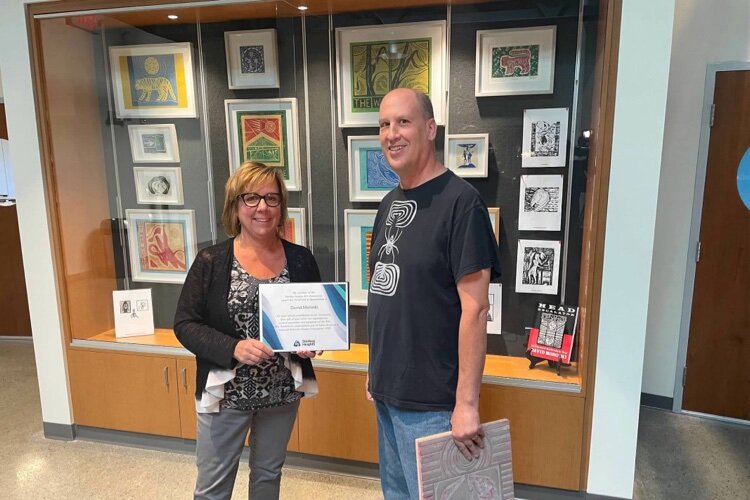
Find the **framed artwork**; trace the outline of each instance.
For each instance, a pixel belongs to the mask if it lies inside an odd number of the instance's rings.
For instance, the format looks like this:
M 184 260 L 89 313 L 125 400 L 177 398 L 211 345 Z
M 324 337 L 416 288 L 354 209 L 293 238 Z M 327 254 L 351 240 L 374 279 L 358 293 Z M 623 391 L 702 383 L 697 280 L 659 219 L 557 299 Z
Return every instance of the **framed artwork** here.
M 184 205 L 184 200 L 181 170 L 179 167 L 134 167 L 134 176 L 135 182 L 137 203 L 151 205 Z
M 564 167 L 566 163 L 566 158 L 568 134 L 568 108 L 550 108 L 546 109 L 524 109 L 522 154 L 522 167 Z
M 554 87 L 554 79 L 556 26 L 535 27 L 515 29 L 477 30 L 476 58 L 475 97 L 535 94 L 552 94 Z
M 372 231 L 377 210 L 358 210 L 348 209 L 344 211 L 345 223 L 345 257 L 346 277 L 350 290 L 350 305 L 366 306 L 370 277 L 369 260 L 372 242 Z
M 558 280 L 560 264 L 560 254 L 561 246 L 560 241 L 538 240 L 527 240 L 519 239 L 518 246 L 516 276 L 516 293 L 532 293 L 556 295 L 558 291 Z
M 500 222 L 501 212 L 499 207 L 488 207 L 488 211 L 491 224 L 498 246 L 500 242 Z
M 306 233 L 305 210 L 304 208 L 288 208 L 288 217 L 284 229 L 284 239 L 291 242 L 299 245 L 306 246 Z
M 392 89 L 403 87 L 419 90 L 430 96 L 434 109 L 436 122 L 441 125 L 445 122 L 446 28 L 445 21 L 426 22 L 354 27 L 336 29 L 337 57 L 337 102 L 340 127 L 377 126 L 380 101 Z
M 174 124 L 159 124 L 157 125 L 128 125 L 128 130 L 133 163 L 178 163 L 180 160 L 176 129 Z
M 446 134 L 445 162 L 445 166 L 450 169 L 460 177 L 471 178 L 484 178 L 488 177 L 488 158 L 489 140 L 487 132 L 482 134 Z
M 488 290 L 488 299 L 490 307 L 488 313 L 486 331 L 487 334 L 491 334 L 502 335 L 502 283 L 490 283 Z
M 135 282 L 183 283 L 189 268 L 197 253 L 194 210 L 147 210 L 134 209 L 126 211 L 131 277 Z
M 297 98 L 268 99 L 225 100 L 225 111 L 226 117 L 230 173 L 235 171 L 242 163 L 249 160 L 261 162 L 269 166 L 283 168 L 285 183 L 289 191 L 301 191 L 300 159 L 298 129 Z
M 191 47 L 190 43 L 168 43 L 149 45 L 115 46 L 109 48 L 111 78 L 113 83 L 116 118 L 197 118 Z
M 228 82 L 229 89 L 267 88 L 279 88 L 279 80 L 278 55 L 276 29 L 265 29 L 263 30 L 235 31 L 224 33 Z
M 379 136 L 348 136 L 349 189 L 350 201 L 366 201 L 379 202 L 391 190 L 398 185 L 399 179 L 388 163 L 380 145 Z
M 559 231 L 561 227 L 563 183 L 563 175 L 521 175 L 520 180 L 519 207 L 519 215 L 518 230 L 549 231 Z

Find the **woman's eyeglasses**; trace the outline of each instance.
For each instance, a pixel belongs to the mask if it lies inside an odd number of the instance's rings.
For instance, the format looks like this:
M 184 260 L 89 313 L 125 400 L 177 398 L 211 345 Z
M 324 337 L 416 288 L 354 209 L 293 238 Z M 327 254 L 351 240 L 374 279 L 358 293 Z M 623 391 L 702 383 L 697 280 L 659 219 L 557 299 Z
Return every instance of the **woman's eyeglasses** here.
M 237 197 L 248 207 L 257 207 L 262 199 L 263 199 L 268 207 L 275 207 L 279 206 L 282 200 L 282 197 L 280 193 L 268 193 L 264 195 L 260 195 L 251 191 L 250 193 L 242 193 Z

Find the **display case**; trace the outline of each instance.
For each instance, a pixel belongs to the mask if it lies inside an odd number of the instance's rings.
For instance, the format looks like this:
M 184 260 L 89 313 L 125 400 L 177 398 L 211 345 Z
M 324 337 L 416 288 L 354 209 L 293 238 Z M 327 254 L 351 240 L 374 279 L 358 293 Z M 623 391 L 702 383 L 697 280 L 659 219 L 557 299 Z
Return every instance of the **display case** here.
M 377 106 L 387 89 L 408 86 L 428 92 L 438 120 L 437 157 L 476 188 L 487 205 L 500 248 L 503 290 L 494 297 L 496 332 L 489 335 L 481 404 L 483 419 L 511 417 L 516 481 L 578 490 L 584 458 L 587 357 L 593 333 L 588 322 L 596 282 L 592 246 L 596 245 L 601 178 L 592 156 L 609 60 L 602 54 L 613 35 L 607 25 L 609 3 L 583 0 L 476 2 L 477 1 L 259 2 L 135 6 L 101 1 L 38 4 L 30 8 L 47 195 L 53 216 L 58 280 L 68 346 L 76 423 L 189 438 L 186 426 L 159 431 L 80 417 L 97 412 L 83 387 L 95 353 L 115 351 L 121 372 L 127 372 L 127 356 L 189 361 L 170 329 L 182 283 L 196 251 L 227 238 L 220 225 L 226 179 L 245 158 L 282 166 L 290 196 L 287 238 L 311 248 L 325 281 L 349 281 L 352 350 L 325 354 L 315 360 L 321 383 L 321 397 L 302 404 L 293 451 L 374 463 L 374 417 L 364 401 L 351 404 L 363 390 L 367 359 L 366 303 L 368 274 L 361 257 L 368 253 L 366 233 L 382 195 L 398 181 L 378 150 Z M 544 364 L 529 370 L 526 344 L 540 302 L 578 306 L 581 312 L 571 363 L 557 371 Z M 116 291 L 150 288 L 155 335 L 115 337 Z M 369 446 L 336 446 L 325 426 L 340 418 L 355 419 Z M 158 384 L 187 387 L 189 367 L 167 361 Z

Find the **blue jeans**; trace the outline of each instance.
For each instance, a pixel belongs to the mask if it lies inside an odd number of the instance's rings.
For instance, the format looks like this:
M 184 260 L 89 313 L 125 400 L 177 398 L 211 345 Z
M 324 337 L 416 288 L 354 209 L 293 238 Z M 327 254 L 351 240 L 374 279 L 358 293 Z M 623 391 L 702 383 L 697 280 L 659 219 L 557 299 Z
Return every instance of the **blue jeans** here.
M 418 411 L 401 409 L 376 400 L 378 428 L 379 462 L 381 485 L 385 500 L 398 500 L 419 499 L 418 489 L 415 440 L 421 437 L 450 430 L 451 411 Z

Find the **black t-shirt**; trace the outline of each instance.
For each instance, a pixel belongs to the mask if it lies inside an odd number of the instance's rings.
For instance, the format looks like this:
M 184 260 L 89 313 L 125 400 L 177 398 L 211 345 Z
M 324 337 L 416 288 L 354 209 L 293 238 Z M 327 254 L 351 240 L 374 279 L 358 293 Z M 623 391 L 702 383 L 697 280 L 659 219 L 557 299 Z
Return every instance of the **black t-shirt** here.
M 423 410 L 452 410 L 455 405 L 455 396 L 458 374 L 458 333 L 461 310 L 457 284 L 463 276 L 490 267 L 492 280 L 500 275 L 499 252 L 485 205 L 475 188 L 449 170 L 413 189 L 394 188 L 382 201 L 374 223 L 369 263 L 371 276 L 368 298 L 368 330 L 370 350 L 370 392 L 374 398 L 404 409 Z

